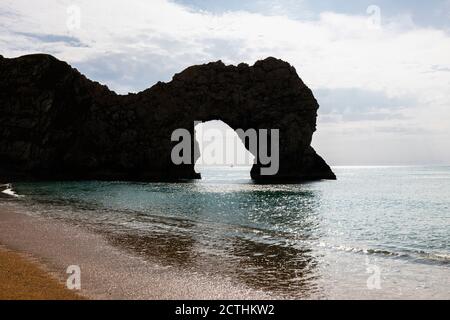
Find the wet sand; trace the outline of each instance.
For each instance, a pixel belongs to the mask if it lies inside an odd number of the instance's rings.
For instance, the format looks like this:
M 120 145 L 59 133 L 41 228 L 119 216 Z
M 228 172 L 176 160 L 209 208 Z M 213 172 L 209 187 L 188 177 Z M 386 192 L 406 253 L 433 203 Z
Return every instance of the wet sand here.
M 28 257 L 11 251 L 4 248 L 0 247 L 0 300 L 78 300 L 83 299 L 83 297 L 68 289 L 40 265 L 37 261 L 33 261 Z
M 230 284 L 227 280 L 179 270 L 173 267 L 162 266 L 134 255 L 110 244 L 102 235 L 91 232 L 83 228 L 63 222 L 45 218 L 32 217 L 20 212 L 20 207 L 7 203 L 0 203 L 0 243 L 6 246 L 9 250 L 24 252 L 36 258 L 55 276 L 63 282 L 68 278 L 66 271 L 68 266 L 77 265 L 81 268 L 81 289 L 80 294 L 90 299 L 267 299 L 274 298 L 262 292 L 251 289 Z

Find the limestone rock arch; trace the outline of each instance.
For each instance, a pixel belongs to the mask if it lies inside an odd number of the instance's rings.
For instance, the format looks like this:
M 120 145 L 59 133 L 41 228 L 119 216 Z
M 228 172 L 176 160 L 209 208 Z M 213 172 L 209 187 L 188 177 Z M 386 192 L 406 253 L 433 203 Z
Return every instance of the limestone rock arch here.
M 263 182 L 294 181 L 317 179 L 335 179 L 335 175 L 326 163 L 310 145 L 316 126 L 318 104 L 311 91 L 298 76 L 295 69 L 286 62 L 273 58 L 258 61 L 253 65 L 226 66 L 221 61 L 190 67 L 177 74 L 167 83 L 160 82 L 148 89 L 137 94 L 119 95 L 96 82 L 91 81 L 67 64 L 49 55 L 37 54 L 11 59 L 0 57 L 0 176 L 8 179 L 37 177 L 69 179 L 172 180 L 199 178 L 194 169 L 196 157 L 192 159 L 192 164 L 176 166 L 172 162 L 170 156 L 174 143 L 170 139 L 172 131 L 178 128 L 187 128 L 194 138 L 194 121 L 221 120 L 234 129 L 280 129 L 280 169 L 276 176 L 260 176 L 258 163 L 253 166 L 251 175 L 254 180 Z

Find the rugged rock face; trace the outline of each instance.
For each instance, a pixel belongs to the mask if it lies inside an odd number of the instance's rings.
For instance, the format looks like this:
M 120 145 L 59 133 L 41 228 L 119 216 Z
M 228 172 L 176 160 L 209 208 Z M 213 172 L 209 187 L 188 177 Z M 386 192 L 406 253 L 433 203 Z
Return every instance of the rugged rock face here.
M 172 131 L 178 128 L 186 128 L 194 135 L 193 121 L 222 120 L 234 129 L 280 129 L 280 168 L 277 176 L 260 176 L 259 164 L 255 164 L 251 172 L 252 178 L 258 181 L 328 179 L 336 179 L 331 169 L 310 145 L 315 128 L 318 105 L 311 91 L 301 80 L 292 66 L 285 62 L 271 58 L 256 62 L 254 66 L 243 64 L 236 66 L 226 66 L 220 61 L 203 65 L 193 66 L 174 76 L 171 82 L 158 84 L 138 94 L 119 95 L 96 82 L 91 81 L 67 64 L 49 55 L 35 54 L 12 59 L 0 58 L 0 177 L 10 179 L 48 178 L 65 179 L 171 180 L 199 178 L 192 165 L 175 166 L 170 157 L 174 143 L 171 139 Z

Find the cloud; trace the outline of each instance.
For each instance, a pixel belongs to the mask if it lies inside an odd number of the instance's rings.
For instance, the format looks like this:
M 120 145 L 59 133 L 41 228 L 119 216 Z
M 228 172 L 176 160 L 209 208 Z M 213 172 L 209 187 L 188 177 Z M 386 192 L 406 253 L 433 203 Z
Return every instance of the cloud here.
M 355 88 L 344 88 L 342 89 L 319 89 L 315 90 L 315 95 L 320 105 L 320 114 L 327 116 L 331 119 L 340 116 L 340 121 L 345 120 L 349 121 L 370 120 L 403 119 L 407 118 L 401 113 L 411 107 L 416 106 L 417 102 L 411 97 L 391 97 L 387 96 L 381 91 L 374 91 Z
M 243 11 L 253 13 L 261 13 L 265 15 L 283 15 L 295 19 L 313 18 L 315 14 L 308 6 L 307 1 L 301 0 L 259 0 L 247 1 L 235 0 L 221 1 L 199 0 L 173 0 L 171 1 L 197 10 L 201 10 L 216 14 L 221 14 L 232 11 Z
M 16 35 L 23 36 L 29 38 L 33 40 L 37 40 L 41 42 L 48 43 L 65 43 L 70 46 L 77 47 L 87 47 L 87 45 L 83 44 L 79 39 L 75 37 L 69 36 L 50 34 L 42 34 L 27 32 L 15 32 Z
M 431 71 L 429 72 L 450 72 L 450 67 L 449 65 L 445 66 L 441 65 L 432 65 L 431 67 Z
M 364 10 L 360 15 L 346 15 L 329 12 L 321 13 L 318 20 L 297 21 L 282 15 L 265 15 L 241 11 L 216 14 L 194 11 L 167 1 L 157 0 L 146 2 L 131 0 L 125 4 L 121 1 L 77 1 L 81 11 L 81 30 L 68 30 L 65 23 L 68 18 L 67 9 L 73 2 L 43 0 L 49 10 L 37 10 L 26 0 L 4 0 L 10 11 L 19 13 L 23 18 L 19 20 L 7 19 L 7 29 L 15 32 L 58 35 L 62 37 L 75 37 L 92 49 L 75 51 L 62 45 L 59 49 L 61 57 L 76 62 L 85 60 L 104 52 L 129 53 L 144 51 L 150 54 L 177 56 L 196 55 L 198 61 L 205 61 L 222 59 L 229 63 L 250 62 L 271 55 L 281 57 L 295 65 L 306 82 L 314 88 L 357 88 L 386 91 L 390 95 L 400 95 L 417 92 L 418 88 L 422 89 L 428 78 L 418 72 L 431 69 L 431 65 L 447 64 L 450 47 L 450 38 L 440 30 L 415 28 L 404 31 L 400 22 L 384 26 L 381 30 L 371 30 L 367 25 L 368 18 Z M 15 48 L 15 43 L 11 42 L 4 50 L 14 53 L 26 53 Z M 28 43 L 30 52 L 36 43 Z M 435 82 L 430 89 L 436 89 Z
M 188 54 L 184 56 L 181 55 L 176 58 L 159 53 L 150 53 L 143 50 L 139 50 L 131 53 L 115 52 L 110 52 L 102 53 L 76 63 L 74 65 L 90 78 L 108 85 L 111 89 L 121 93 L 136 92 L 150 87 L 159 81 L 167 82 L 171 80 L 172 76 L 191 64 L 188 63 L 185 65 L 178 60 L 187 61 L 192 61 L 196 59 Z

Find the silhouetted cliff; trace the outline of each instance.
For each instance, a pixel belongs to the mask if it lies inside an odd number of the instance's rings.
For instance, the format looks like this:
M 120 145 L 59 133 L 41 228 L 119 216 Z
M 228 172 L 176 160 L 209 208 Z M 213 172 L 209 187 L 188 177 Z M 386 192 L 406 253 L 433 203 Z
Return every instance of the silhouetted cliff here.
M 252 65 L 225 66 L 221 61 L 190 67 L 175 76 L 171 82 L 158 84 L 138 94 L 118 95 L 101 84 L 91 81 L 67 64 L 49 55 L 35 54 L 12 59 L 0 57 L 0 177 L 11 179 L 47 178 L 70 179 L 89 179 L 172 180 L 198 178 L 193 165 L 175 166 L 170 157 L 172 146 L 171 134 L 174 129 L 185 128 L 194 133 L 193 121 L 222 120 L 234 129 L 280 129 L 280 170 L 276 176 L 260 176 L 257 163 L 252 170 L 252 178 L 259 181 L 326 179 L 336 179 L 331 169 L 310 145 L 313 133 L 316 128 L 317 102 L 311 91 L 299 78 L 294 68 L 287 63 L 271 57 Z

